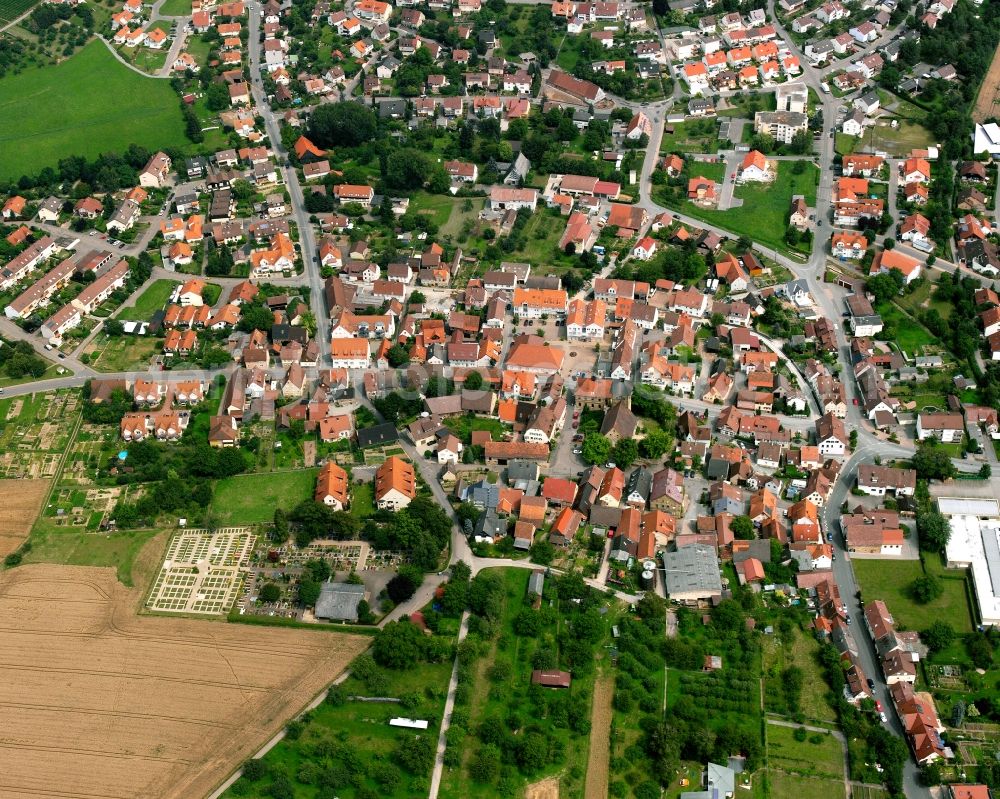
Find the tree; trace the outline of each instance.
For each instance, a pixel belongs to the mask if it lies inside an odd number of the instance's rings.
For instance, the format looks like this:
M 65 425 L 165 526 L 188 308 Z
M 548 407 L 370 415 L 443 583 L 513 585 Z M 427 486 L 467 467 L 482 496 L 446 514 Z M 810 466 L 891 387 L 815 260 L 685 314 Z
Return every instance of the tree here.
M 655 460 L 661 458 L 670 448 L 673 442 L 672 436 L 660 429 L 649 434 L 639 442 L 639 452 L 642 456 L 651 460 Z
M 638 456 L 638 445 L 635 440 L 628 438 L 622 438 L 612 449 L 612 458 L 618 467 L 623 469 L 627 469 L 634 463 Z
M 875 296 L 875 305 L 889 301 L 899 294 L 905 284 L 905 278 L 899 270 L 893 269 L 888 272 L 877 274 L 869 278 L 866 283 L 866 289 Z
M 377 119 L 373 110 L 357 102 L 344 102 L 323 104 L 317 107 L 309 117 L 308 136 L 313 143 L 322 148 L 328 148 L 341 146 L 354 147 L 373 140 L 377 132 Z
M 481 373 L 477 371 L 471 371 L 466 377 L 464 385 L 464 388 L 475 391 L 481 389 L 483 385 L 483 377 Z
M 744 515 L 733 517 L 730 523 L 730 530 L 736 538 L 743 540 L 750 540 L 754 538 L 754 527 L 750 518 Z
M 306 607 L 314 606 L 320 595 L 321 591 L 321 587 L 319 583 L 307 577 L 299 580 L 298 595 L 299 602 Z
M 372 649 L 372 656 L 375 662 L 384 667 L 395 669 L 404 669 L 414 667 L 422 658 L 423 632 L 407 620 L 391 622 L 381 629 L 376 636 Z
M 206 92 L 206 104 L 209 110 L 214 111 L 221 111 L 230 107 L 230 101 L 229 92 L 226 84 L 222 82 L 213 82 L 208 88 Z
M 398 368 L 409 362 L 410 358 L 409 352 L 400 344 L 394 344 L 389 350 L 387 354 L 387 358 L 389 365 L 393 368 Z
M 984 633 L 974 633 L 966 638 L 966 649 L 974 665 L 978 668 L 986 670 L 992 666 L 993 658 L 993 650 L 988 638 Z
M 481 747 L 476 753 L 469 765 L 469 775 L 476 782 L 487 784 L 493 784 L 499 776 L 501 757 L 500 750 L 494 745 L 490 744 Z
M 398 604 L 412 597 L 423 581 L 423 574 L 411 566 L 402 566 L 399 571 L 387 584 L 386 591 L 394 603 Z
M 434 762 L 435 748 L 428 735 L 423 735 L 404 739 L 396 749 L 394 759 L 405 769 L 413 774 L 421 776 L 428 774 Z
M 920 443 L 912 461 L 919 479 L 932 479 L 945 480 L 954 477 L 956 469 L 951 460 L 950 453 L 940 445 L 936 439 L 930 438 Z
M 946 518 L 937 511 L 925 511 L 918 514 L 917 519 L 917 524 L 920 546 L 928 551 L 937 552 L 943 552 L 950 538 L 950 526 Z
M 938 599 L 943 593 L 943 587 L 939 579 L 931 574 L 916 578 L 910 585 L 910 594 L 915 601 L 921 604 L 927 604 L 932 601 Z
M 591 433 L 586 436 L 581 447 L 583 460 L 587 463 L 591 465 L 603 464 L 608 462 L 611 451 L 611 442 L 607 437 L 598 433 Z
M 269 582 L 262 587 L 259 594 L 259 598 L 262 602 L 271 603 L 278 601 L 281 596 L 281 590 L 279 586 L 273 582 Z
M 948 648 L 953 642 L 955 638 L 955 630 L 948 622 L 941 620 L 937 620 L 920 633 L 921 640 L 927 645 L 931 652 L 938 652 Z

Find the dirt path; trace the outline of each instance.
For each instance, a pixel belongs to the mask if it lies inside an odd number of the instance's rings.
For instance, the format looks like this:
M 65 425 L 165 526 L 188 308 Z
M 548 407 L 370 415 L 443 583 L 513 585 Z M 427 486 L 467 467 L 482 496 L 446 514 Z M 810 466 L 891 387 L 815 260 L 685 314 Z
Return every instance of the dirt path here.
M 614 689 L 614 679 L 610 676 L 600 676 L 595 683 L 591 725 L 591 734 L 585 792 L 585 799 L 605 799 L 608 795 L 608 785 L 610 750 L 610 730 L 612 718 L 612 701 Z

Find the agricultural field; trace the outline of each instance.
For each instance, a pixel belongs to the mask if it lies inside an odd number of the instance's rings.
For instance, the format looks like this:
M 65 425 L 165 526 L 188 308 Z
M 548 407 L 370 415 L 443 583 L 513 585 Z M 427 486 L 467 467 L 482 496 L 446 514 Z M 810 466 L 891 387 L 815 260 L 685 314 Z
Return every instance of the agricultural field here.
M 62 566 L 26 566 L 0 573 L 0 615 L 21 621 L 0 631 L 6 679 L 0 680 L 0 722 L 5 730 L 4 791 L 11 795 L 56 794 L 175 799 L 206 795 L 368 646 L 370 638 L 345 634 L 205 624 L 197 621 L 134 617 L 137 594 L 116 583 L 113 571 Z
M 899 629 L 921 631 L 937 620 L 946 619 L 961 634 L 972 632 L 973 626 L 966 587 L 965 571 L 945 569 L 937 556 L 925 558 L 923 569 L 919 561 L 854 560 L 852 565 L 865 602 L 880 599 L 885 601 Z M 927 574 L 939 577 L 944 590 L 941 597 L 925 605 L 918 604 L 911 596 L 910 587 L 914 580 Z
M 3 498 L 3 506 L 0 512 L 0 559 L 19 548 L 27 537 L 49 491 L 51 483 L 49 479 L 32 479 L 12 480 L 0 479 L 0 494 Z
M 0 26 L 10 22 L 22 15 L 34 6 L 38 0 L 0 0 Z
M 60 158 L 75 154 L 91 158 L 102 152 L 124 150 L 132 142 L 152 149 L 164 147 L 184 147 L 187 143 L 177 97 L 167 81 L 144 78 L 119 63 L 102 42 L 94 40 L 77 53 L 60 64 L 27 70 L 0 80 L 0 146 L 5 155 L 0 162 L 0 179 L 12 179 L 26 173 L 35 173 L 46 166 L 55 166 Z M 91 92 L 95 79 L 100 81 L 101 91 Z
M 273 519 L 275 509 L 279 507 L 288 511 L 305 499 L 311 498 L 315 487 L 317 469 L 302 470 L 237 476 L 217 481 L 211 510 L 220 525 L 231 525 L 265 523 Z
M 997 117 L 1000 110 L 1000 49 L 994 55 L 987 73 L 984 78 L 977 95 L 973 113 L 973 120 L 978 123 L 983 123 L 990 119 Z

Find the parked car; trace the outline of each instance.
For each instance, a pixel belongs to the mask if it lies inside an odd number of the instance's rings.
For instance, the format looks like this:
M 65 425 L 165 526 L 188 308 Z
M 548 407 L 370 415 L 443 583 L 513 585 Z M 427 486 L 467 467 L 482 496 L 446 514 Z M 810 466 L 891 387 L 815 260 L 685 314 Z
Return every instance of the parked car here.
M 886 714 L 884 712 L 880 712 L 879 715 L 880 721 L 883 723 L 887 723 L 888 721 Z
M 573 448 L 573 453 L 574 455 L 578 455 L 582 454 L 582 449 L 578 448 Z
M 873 679 L 869 677 L 868 679 L 867 677 L 867 683 L 869 690 L 875 691 L 875 683 Z

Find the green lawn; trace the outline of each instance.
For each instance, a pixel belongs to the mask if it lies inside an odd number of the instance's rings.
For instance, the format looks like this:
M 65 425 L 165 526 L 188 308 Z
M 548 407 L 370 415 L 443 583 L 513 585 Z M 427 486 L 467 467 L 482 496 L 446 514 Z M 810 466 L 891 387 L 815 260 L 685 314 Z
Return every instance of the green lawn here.
M 825 735 L 821 733 L 810 733 L 806 741 L 795 741 L 793 728 L 769 724 L 767 728 L 767 744 L 768 762 L 771 767 L 805 776 L 826 778 L 842 780 L 844 775 L 843 749 L 839 740 L 832 735 Z
M 52 528 L 46 520 L 39 520 L 30 537 L 31 548 L 24 558 L 27 563 L 35 562 L 87 566 L 115 567 L 119 581 L 128 586 L 132 585 L 132 568 L 136 557 L 144 545 L 156 535 L 156 531 L 127 531 L 111 534 L 89 533 L 76 529 Z
M 203 290 L 202 295 L 205 305 L 214 306 L 221 295 L 222 289 L 221 285 L 213 283 L 207 283 Z
M 453 417 L 444 420 L 444 425 L 450 430 L 466 445 L 471 444 L 471 432 L 476 431 L 488 431 L 492 433 L 494 440 L 499 440 L 507 429 L 498 419 L 482 418 L 464 415 L 463 416 Z
M 301 470 L 237 476 L 216 482 L 212 510 L 220 525 L 236 525 L 262 523 L 272 521 L 276 507 L 289 511 L 303 500 L 312 496 L 318 469 Z
M 786 704 L 782 675 L 784 669 L 794 665 L 802 669 L 805 675 L 800 700 L 800 708 L 805 717 L 812 722 L 836 722 L 836 714 L 828 699 L 830 692 L 818 662 L 819 644 L 813 636 L 796 630 L 791 641 L 787 646 L 776 636 L 767 637 L 764 643 L 765 687 L 768 710 L 785 712 Z
M 61 64 L 30 70 L 3 78 L 0 84 L 0 179 L 16 178 L 26 173 L 35 173 L 46 166 L 55 166 L 60 158 L 76 154 L 91 158 L 103 152 L 124 151 L 132 142 L 149 148 L 182 147 L 187 143 L 177 97 L 166 80 L 147 79 L 120 64 L 100 41 L 95 40 Z
M 408 211 L 414 213 L 425 216 L 430 216 L 439 227 L 444 226 L 448 221 L 456 202 L 463 202 L 450 196 L 444 195 L 433 195 L 421 192 L 412 197 L 410 203 Z
M 159 13 L 164 16 L 187 16 L 191 14 L 192 8 L 192 4 L 191 0 L 166 0 L 160 8 Z
M 843 133 L 838 132 L 835 136 L 835 152 L 841 155 L 848 155 L 856 152 L 856 148 L 860 137 L 853 136 Z
M 922 353 L 923 347 L 935 343 L 936 339 L 927 329 L 906 314 L 897 306 L 891 303 L 882 303 L 875 308 L 886 326 L 891 328 L 891 336 L 887 334 L 887 339 L 895 342 L 898 347 L 910 356 Z
M 705 209 L 684 200 L 679 204 L 672 200 L 671 205 L 686 214 L 737 234 L 750 236 L 755 242 L 783 251 L 790 251 L 783 239 L 787 228 L 786 222 L 792 195 L 802 194 L 810 206 L 815 204 L 818 170 L 814 164 L 807 162 L 804 170 L 798 174 L 792 173 L 792 162 L 782 161 L 778 162 L 778 175 L 772 184 L 745 184 L 736 188 L 734 196 L 744 201 L 740 207 L 722 211 Z M 693 165 L 689 169 L 697 170 Z
M 30 375 L 25 377 L 17 378 L 13 378 L 5 376 L 0 376 L 0 387 L 8 387 L 36 381 L 52 379 L 59 376 L 58 366 L 51 364 L 40 377 L 36 378 Z
M 913 148 L 925 148 L 935 143 L 928 130 L 921 125 L 900 118 L 898 127 L 894 129 L 887 124 L 881 122 L 866 129 L 862 139 L 864 151 L 886 151 L 892 156 L 906 156 Z
M 161 350 L 162 342 L 154 337 L 124 336 L 112 338 L 99 333 L 86 349 L 90 356 L 90 366 L 98 371 L 105 372 L 131 371 L 148 367 L 152 356 Z
M 803 797 L 831 797 L 843 795 L 844 788 L 841 780 L 836 781 L 812 777 L 804 777 L 785 773 L 770 771 L 768 777 L 770 784 L 770 791 L 769 796 L 773 799 L 803 799 Z
M 925 573 L 919 561 L 866 560 L 855 559 L 851 562 L 865 602 L 881 599 L 885 601 L 899 628 L 906 630 L 923 630 L 936 620 L 947 620 L 959 634 L 971 632 L 973 628 L 971 610 L 969 606 L 964 575 L 960 570 L 945 570 L 937 556 L 928 556 L 925 561 L 926 573 L 939 577 L 944 590 L 940 598 L 925 605 L 918 604 L 910 597 L 909 588 L 913 581 Z
M 372 483 L 357 483 L 351 487 L 350 497 L 351 497 L 350 513 L 357 518 L 363 519 L 371 516 L 375 513 L 374 500 L 374 491 Z
M 139 321 L 148 321 L 153 313 L 164 308 L 174 290 L 181 283 L 163 278 L 155 281 L 144 289 L 142 293 L 137 297 L 133 306 L 123 307 L 116 315 L 116 319 Z
M 718 135 L 719 127 L 718 119 L 703 119 L 668 124 L 674 131 L 669 132 L 665 129 L 660 148 L 662 153 L 677 152 L 713 153 L 718 151 L 719 147 Z
M 721 161 L 715 162 L 692 161 L 688 162 L 688 172 L 691 177 L 702 177 L 721 184 L 725 177 L 725 163 Z
M 548 577 L 544 591 L 547 599 L 552 599 L 553 614 L 546 617 L 545 626 L 537 637 L 516 635 L 514 620 L 522 609 L 531 607 L 526 598 L 529 569 L 500 569 L 506 592 L 499 637 L 486 645 L 486 653 L 475 666 L 467 684 L 472 686 L 468 702 L 456 704 L 456 714 L 461 711 L 467 714 L 469 730 L 475 730 L 487 718 L 505 719 L 514 713 L 545 736 L 558 754 L 526 780 L 532 782 L 556 773 L 560 773 L 560 796 L 582 797 L 587 765 L 589 735 L 571 732 L 565 723 L 556 722 L 552 711 L 544 712 L 545 695 L 540 699 L 530 686 L 532 662 L 537 652 L 543 649 L 551 650 L 558 659 L 566 656 L 558 640 L 559 630 L 573 618 L 574 609 L 570 600 L 557 600 Z M 441 799 L 464 799 L 471 797 L 523 796 L 524 777 L 517 768 L 510 768 L 511 793 L 497 791 L 494 780 L 489 784 L 470 780 L 468 766 L 478 748 L 474 736 L 459 739 L 464 766 L 445 769 L 439 795 Z M 571 688 L 560 694 L 567 706 L 572 701 L 589 711 L 592 699 L 595 671 L 601 669 L 606 657 L 599 646 L 595 651 L 595 668 L 574 670 Z M 490 678 L 490 670 L 498 665 L 507 676 L 503 679 Z

